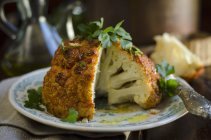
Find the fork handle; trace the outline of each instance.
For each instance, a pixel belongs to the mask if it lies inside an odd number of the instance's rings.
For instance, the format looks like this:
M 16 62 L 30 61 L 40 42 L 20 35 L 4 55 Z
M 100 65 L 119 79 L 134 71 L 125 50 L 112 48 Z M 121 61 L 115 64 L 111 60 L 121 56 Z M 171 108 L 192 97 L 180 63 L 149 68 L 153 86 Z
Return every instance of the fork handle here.
M 203 96 L 198 93 L 184 80 L 182 78 L 176 77 L 176 79 L 180 84 L 177 89 L 176 91 L 179 96 L 182 100 L 187 110 L 192 114 L 206 118 L 207 118 L 211 119 L 211 102 L 208 100 Z

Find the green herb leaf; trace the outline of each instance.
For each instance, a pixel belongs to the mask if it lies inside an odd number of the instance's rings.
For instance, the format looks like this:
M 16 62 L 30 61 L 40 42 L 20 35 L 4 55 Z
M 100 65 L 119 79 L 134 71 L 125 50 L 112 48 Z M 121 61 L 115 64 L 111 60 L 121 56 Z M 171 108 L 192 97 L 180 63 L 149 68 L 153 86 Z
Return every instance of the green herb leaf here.
M 100 30 L 103 26 L 104 22 L 104 18 L 101 17 L 100 21 L 96 21 L 89 23 L 92 24 L 96 24 Z
M 108 33 L 104 33 L 104 32 L 100 34 L 98 38 L 99 42 L 100 40 L 103 48 L 111 47 L 112 44 L 110 40 L 110 35 L 109 37 Z
M 89 27 L 88 26 L 84 24 L 79 24 L 81 25 L 77 25 L 79 26 L 77 27 L 80 32 L 82 33 L 86 33 L 87 32 Z
M 170 79 L 166 81 L 167 87 L 169 90 L 175 90 L 179 85 L 179 83 L 174 79 Z
M 118 23 L 117 24 L 114 29 L 114 31 L 118 30 L 121 26 L 123 24 L 124 20 L 123 20 Z
M 179 83 L 174 79 L 170 79 L 168 78 L 167 80 L 167 77 L 175 72 L 174 67 L 170 65 L 165 61 L 164 60 L 161 64 L 157 64 L 156 67 L 157 72 L 159 73 L 161 77 L 160 76 L 159 85 L 160 89 L 162 92 L 163 93 L 169 96 L 171 96 L 175 95 L 175 90 L 179 85 Z
M 97 34 L 95 32 L 99 30 L 103 27 L 103 23 L 104 21 L 102 17 L 100 20 L 101 21 L 97 21 L 91 22 L 87 24 L 82 24 L 78 25 L 78 29 L 80 33 L 80 36 L 84 37 L 88 39 L 92 39 L 93 37 L 94 32 L 95 34 L 94 37 L 98 37 L 96 36 Z
M 63 121 L 71 123 L 75 123 L 77 121 L 78 117 L 78 113 L 75 109 L 71 108 L 70 107 L 68 114 L 68 116 L 64 119 L 61 120 Z
M 129 52 L 137 56 L 144 54 L 143 53 L 140 49 L 134 46 L 132 46 L 129 50 L 131 51 Z
M 161 77 L 159 81 L 159 86 L 161 89 L 165 89 L 166 83 L 165 79 Z
M 132 47 L 132 42 L 124 39 L 120 39 L 120 41 L 122 48 L 126 50 Z
M 92 34 L 92 38 L 96 38 L 101 34 L 102 30 L 98 30 L 96 31 Z
M 42 86 L 38 87 L 37 91 L 40 96 L 42 95 Z
M 120 37 L 124 39 L 129 40 L 130 40 L 131 42 L 132 38 L 129 33 L 128 33 L 121 27 L 120 27 L 116 30 L 116 34 L 120 36 Z
M 87 63 L 85 61 L 81 61 L 80 60 L 79 65 L 81 68 L 86 67 Z
M 64 40 L 62 40 L 61 45 L 63 53 L 66 49 L 65 45 L 64 44 Z
M 39 87 L 37 90 L 33 89 L 29 89 L 27 90 L 28 96 L 28 101 L 27 99 L 24 103 L 24 106 L 28 108 L 35 109 L 42 111 L 45 109 L 41 107 L 42 103 L 41 92 L 42 94 L 42 87 Z
M 107 33 L 111 32 L 109 33 L 113 33 L 114 32 L 114 28 L 111 26 L 107 27 L 107 28 L 103 30 L 103 32 Z
M 113 35 L 110 36 L 111 41 L 113 42 L 117 42 L 118 41 L 118 37 L 117 36 L 113 34 Z
M 137 56 L 142 54 L 141 51 L 136 51 L 133 53 Z
M 174 97 L 175 93 L 170 91 L 168 92 L 168 96 L 172 97 L 173 95 Z
M 169 75 L 174 73 L 175 72 L 174 67 L 170 65 L 165 61 L 164 60 L 161 64 L 157 64 L 156 66 L 157 70 L 161 75 L 163 77 L 165 77 Z
M 97 39 L 100 41 L 103 48 L 111 47 L 113 43 L 120 41 L 122 48 L 126 50 L 131 50 L 129 49 L 133 46 L 131 41 L 132 39 L 129 33 L 126 32 L 121 26 L 124 21 L 119 22 L 115 27 L 110 26 L 104 29 L 102 29 L 104 21 L 102 17 L 100 21 L 89 22 L 91 23 L 86 24 L 82 24 L 78 26 L 78 28 L 80 32 L 80 36 L 89 39 Z M 136 51 L 135 54 L 138 54 L 139 52 L 140 51 Z

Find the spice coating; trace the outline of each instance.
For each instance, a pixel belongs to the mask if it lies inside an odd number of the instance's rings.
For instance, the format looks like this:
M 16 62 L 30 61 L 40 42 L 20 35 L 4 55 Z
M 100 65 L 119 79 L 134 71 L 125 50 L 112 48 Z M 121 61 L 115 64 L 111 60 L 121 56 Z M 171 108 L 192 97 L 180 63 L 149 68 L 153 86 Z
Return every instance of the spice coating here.
M 64 41 L 59 47 L 55 54 L 55 55 L 51 63 L 51 69 L 49 70 L 44 78 L 42 96 L 43 103 L 46 105 L 48 112 L 60 118 L 65 118 L 68 114 L 68 110 L 73 107 L 79 114 L 79 118 L 85 118 L 92 119 L 95 111 L 95 105 L 93 100 L 94 92 L 93 83 L 96 69 L 95 68 L 99 60 L 100 51 L 99 42 L 94 40 L 90 41 L 76 39 L 72 41 Z

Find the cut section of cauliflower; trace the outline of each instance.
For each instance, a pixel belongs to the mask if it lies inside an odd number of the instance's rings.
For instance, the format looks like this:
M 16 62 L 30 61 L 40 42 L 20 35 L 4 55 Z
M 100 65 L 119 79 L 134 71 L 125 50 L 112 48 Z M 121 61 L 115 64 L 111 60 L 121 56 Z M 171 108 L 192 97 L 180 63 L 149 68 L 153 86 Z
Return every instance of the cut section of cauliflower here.
M 121 47 L 119 43 L 115 43 L 112 47 L 102 49 L 98 40 L 85 40 L 75 39 L 71 41 L 66 41 L 62 43 L 56 52 L 51 64 L 51 68 L 47 73 L 44 78 L 42 94 L 42 99 L 47 108 L 48 112 L 58 117 L 63 118 L 67 117 L 69 108 L 73 108 L 79 113 L 79 119 L 86 118 L 90 120 L 92 119 L 95 112 L 95 105 L 94 101 L 95 95 L 95 91 L 98 90 L 97 95 L 101 96 L 103 95 L 108 96 L 108 104 L 115 104 L 127 102 L 134 102 L 145 108 L 150 108 L 155 106 L 160 102 L 161 96 L 157 85 L 157 81 L 159 77 L 152 62 L 144 54 L 136 55 L 125 50 Z
M 113 47 L 108 48 L 105 50 L 103 52 L 101 60 L 100 74 L 100 78 L 97 85 L 97 93 L 100 95 L 105 95 L 105 93 L 108 93 L 108 104 L 114 104 L 128 102 L 134 102 L 138 104 L 144 108 L 150 108 L 156 106 L 160 102 L 161 96 L 157 85 L 157 81 L 159 77 L 151 60 L 143 54 L 138 56 L 129 53 L 121 48 L 120 44 L 116 43 Z
M 203 64 L 199 58 L 190 51 L 188 50 L 186 46 L 175 37 L 166 33 L 161 36 L 157 36 L 155 37 L 156 45 L 155 50 L 152 54 L 151 57 L 154 62 L 158 64 L 159 63 L 160 63 L 164 60 L 168 62 L 169 64 L 173 65 L 175 69 L 175 73 L 177 76 L 181 76 L 187 79 L 192 79 L 198 76 L 202 73 L 203 69 Z

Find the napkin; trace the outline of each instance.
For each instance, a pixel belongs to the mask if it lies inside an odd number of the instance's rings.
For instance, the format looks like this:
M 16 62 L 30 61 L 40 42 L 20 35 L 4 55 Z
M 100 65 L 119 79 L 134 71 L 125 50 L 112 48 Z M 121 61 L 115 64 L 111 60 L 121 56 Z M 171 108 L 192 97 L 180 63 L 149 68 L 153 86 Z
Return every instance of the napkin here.
M 10 103 L 8 97 L 8 91 L 12 84 L 20 78 L 18 77 L 14 77 L 16 78 L 12 78 L 4 80 L 0 82 L 0 139 L 3 140 L 28 140 L 26 139 L 35 140 L 63 140 L 70 139 L 72 140 L 93 139 L 108 140 L 106 139 L 113 140 L 123 140 L 128 138 L 128 132 L 126 133 L 97 133 L 83 132 L 68 130 L 61 129 L 45 125 L 32 120 L 22 115 L 15 110 Z

